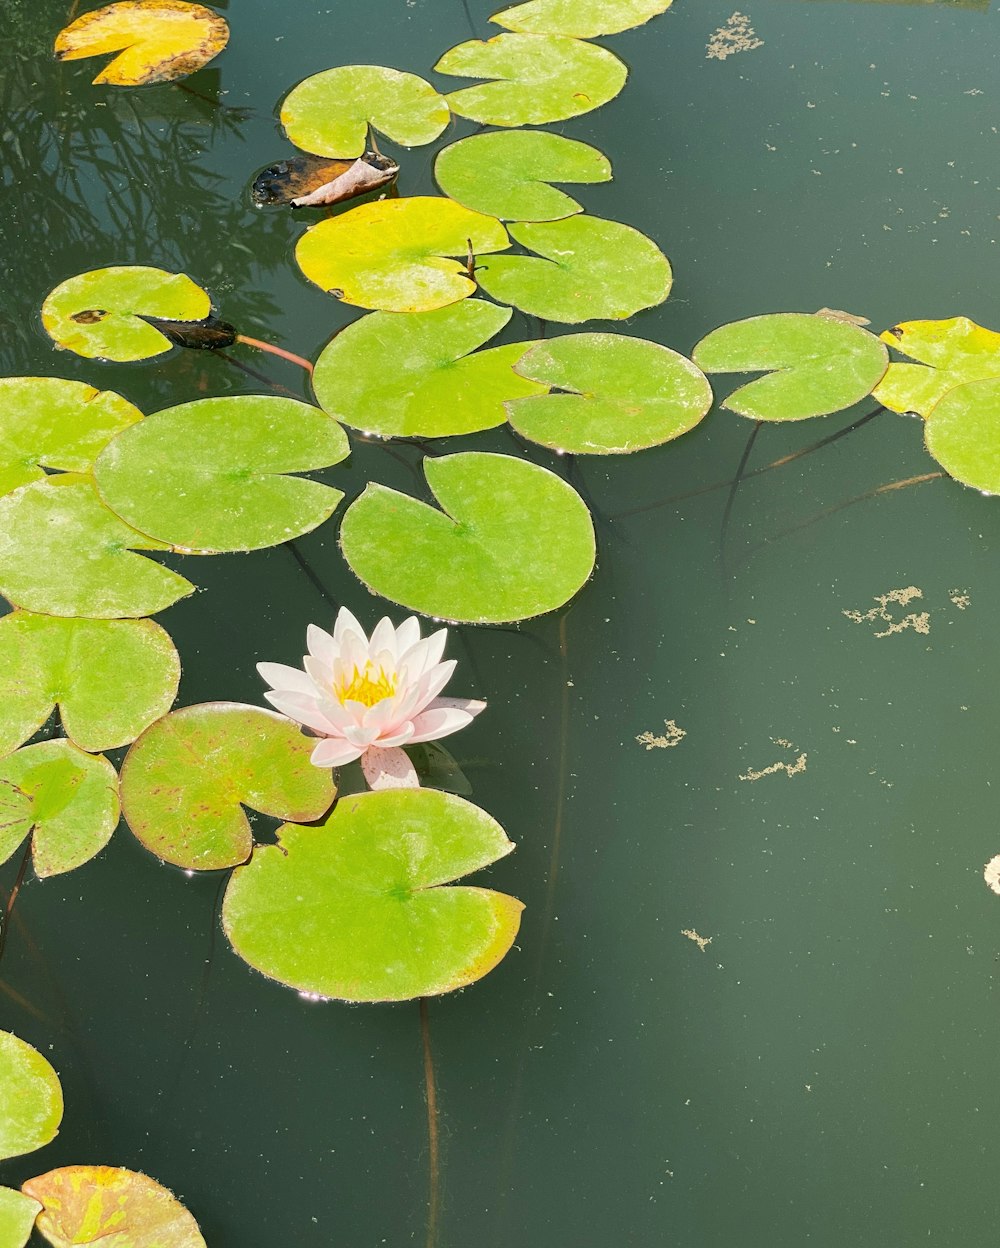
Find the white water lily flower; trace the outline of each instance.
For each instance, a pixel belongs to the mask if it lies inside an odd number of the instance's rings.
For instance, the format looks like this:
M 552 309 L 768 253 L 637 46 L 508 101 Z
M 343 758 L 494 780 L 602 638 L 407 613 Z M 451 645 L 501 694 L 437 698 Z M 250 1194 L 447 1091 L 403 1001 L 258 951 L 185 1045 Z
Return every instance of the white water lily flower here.
M 388 618 L 381 619 L 369 639 L 351 611 L 340 608 L 332 635 L 311 624 L 307 631 L 308 655 L 304 657 L 303 670 L 276 663 L 258 663 L 258 672 L 273 689 L 264 695 L 277 710 L 321 736 L 310 758 L 319 767 L 338 767 L 360 758 L 367 781 L 372 788 L 419 786 L 411 761 L 401 747 L 444 737 L 466 726 L 487 705 L 481 701 L 438 696 L 455 670 L 455 660 L 441 661 L 447 635 L 445 628 L 422 640 L 417 617 L 410 617 L 396 629 Z

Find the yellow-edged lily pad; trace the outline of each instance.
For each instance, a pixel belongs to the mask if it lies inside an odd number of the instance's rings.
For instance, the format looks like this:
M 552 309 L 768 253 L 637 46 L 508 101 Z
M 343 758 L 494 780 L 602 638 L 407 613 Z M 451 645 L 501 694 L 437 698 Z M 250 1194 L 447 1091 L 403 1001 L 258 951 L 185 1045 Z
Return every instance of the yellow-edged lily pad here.
M 0 1031 L 0 1160 L 22 1155 L 43 1147 L 56 1137 L 63 1114 L 63 1096 L 58 1076 L 49 1062 L 30 1044 L 9 1032 Z
M 39 1202 L 13 1189 L 0 1186 L 0 1247 L 5 1248 L 24 1248 L 30 1238 L 36 1217 L 41 1208 Z
M 901 412 L 915 412 L 925 417 L 930 415 L 936 403 L 951 389 L 966 383 L 1000 377 L 1000 334 L 977 324 L 965 317 L 942 320 L 920 320 L 901 323 L 881 334 L 881 341 L 919 363 L 891 362 L 883 379 L 873 392 L 873 397 L 890 410 Z

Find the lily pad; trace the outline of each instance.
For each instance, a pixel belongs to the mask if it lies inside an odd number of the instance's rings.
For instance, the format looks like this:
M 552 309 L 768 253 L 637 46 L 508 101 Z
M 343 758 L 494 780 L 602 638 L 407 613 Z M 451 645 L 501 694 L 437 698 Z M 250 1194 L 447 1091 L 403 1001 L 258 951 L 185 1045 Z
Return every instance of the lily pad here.
M 856 325 L 811 314 L 783 313 L 758 316 L 727 324 L 706 335 L 693 350 L 693 361 L 706 373 L 769 371 L 769 375 L 736 389 L 722 405 L 738 414 L 760 421 L 800 420 L 844 410 L 866 397 L 882 378 L 888 363 L 888 350 L 875 336 Z
M 625 224 L 588 216 L 577 216 L 554 222 L 524 223 L 511 226 L 509 235 L 538 256 L 483 256 L 477 263 L 477 278 L 481 287 L 495 299 L 547 320 L 576 323 L 592 319 L 625 319 L 640 310 L 663 303 L 673 283 L 669 261 L 651 239 Z
M 63 1113 L 63 1096 L 58 1076 L 49 1062 L 31 1045 L 9 1032 L 0 1031 L 0 1159 L 6 1159 L 35 1151 L 52 1141 L 58 1132 Z
M 134 835 L 159 858 L 188 869 L 207 870 L 231 867 L 247 860 L 254 845 L 251 828 L 243 806 L 277 818 L 305 821 L 319 818 L 330 806 L 336 793 L 331 770 L 315 767 L 309 759 L 316 740 L 304 735 L 294 722 L 263 708 L 220 702 L 181 708 L 153 724 L 132 746 L 121 769 L 121 794 L 125 817 Z
M 149 358 L 170 350 L 172 345 L 169 339 L 141 317 L 146 316 L 179 321 L 199 321 L 212 311 L 209 296 L 187 276 L 144 266 L 117 266 L 79 274 L 61 283 L 45 299 L 41 312 L 44 328 L 59 346 L 84 357 L 126 362 Z
M 95 84 L 137 86 L 172 81 L 192 74 L 209 62 L 226 46 L 229 36 L 229 27 L 220 15 L 202 5 L 181 0 L 127 0 L 85 13 L 60 32 L 55 43 L 55 53 L 59 60 L 73 60 L 115 52 L 120 52 L 93 80 Z
M 545 131 L 502 131 L 473 135 L 442 149 L 435 162 L 435 178 L 444 193 L 464 206 L 505 220 L 524 221 L 559 220 L 582 211 L 580 203 L 550 183 L 595 183 L 611 181 L 611 165 L 604 154 L 587 144 Z
M 92 859 L 109 842 L 119 819 L 118 778 L 114 768 L 103 756 L 85 753 L 64 739 L 56 739 L 29 745 L 0 760 L 0 782 L 29 802 L 18 818 L 0 818 L 0 862 L 8 860 L 29 833 L 33 833 L 32 860 L 36 876 L 45 877 L 68 872 Z
M 343 798 L 322 828 L 283 826 L 278 833 L 280 846 L 257 847 L 250 863 L 233 873 L 223 903 L 223 927 L 237 954 L 266 975 L 301 991 L 354 1002 L 397 1001 L 446 993 L 473 983 L 494 968 L 510 949 L 518 930 L 523 903 L 508 895 L 477 887 L 442 887 L 505 856 L 515 847 L 488 814 L 457 796 L 424 789 L 395 789 Z
M 1000 376 L 985 380 L 968 382 L 951 389 L 936 402 L 925 423 L 925 440 L 928 451 L 950 476 L 966 485 L 990 494 L 1000 494 Z
M 146 1175 L 115 1167 L 77 1165 L 54 1170 L 25 1182 L 22 1191 L 43 1205 L 36 1227 L 55 1248 L 89 1248 L 94 1245 L 112 1248 L 206 1248 L 195 1219 L 169 1191 Z
M 555 474 L 522 460 L 500 455 L 470 452 L 423 460 L 427 481 L 443 511 L 378 484 L 371 484 L 346 512 L 341 529 L 341 549 L 352 570 L 374 593 L 429 616 L 470 623 L 500 623 L 529 618 L 556 609 L 569 600 L 589 578 L 595 561 L 595 538 L 590 514 L 578 494 Z
M 592 111 L 617 96 L 625 84 L 629 70 L 620 59 L 605 48 L 561 35 L 521 34 L 504 33 L 485 41 L 472 40 L 456 46 L 442 56 L 434 69 L 448 75 L 492 81 L 454 91 L 446 97 L 452 112 L 481 123 L 503 127 L 548 124 Z
M 351 324 L 327 345 L 316 364 L 312 383 L 319 403 L 334 417 L 352 426 L 383 437 L 437 437 L 469 433 L 502 425 L 506 421 L 505 400 L 546 392 L 546 386 L 518 377 L 512 368 L 530 344 L 518 343 L 480 351 L 475 350 L 509 323 L 512 310 L 472 299 L 428 313 L 374 313 Z
M 24 1248 L 31 1234 L 36 1217 L 42 1206 L 38 1202 L 13 1189 L 0 1187 L 0 1245 L 4 1248 Z
M 415 197 L 367 203 L 316 225 L 298 241 L 295 258 L 307 278 L 346 303 L 361 307 L 397 312 L 429 311 L 465 299 L 477 286 L 467 274 L 467 256 L 470 245 L 475 255 L 501 250 L 511 245 L 506 231 L 497 219 L 472 211 L 443 197 Z
M 277 396 L 242 395 L 194 401 L 156 412 L 112 441 L 99 456 L 93 473 L 103 503 L 130 526 L 185 552 L 205 554 L 260 549 L 299 537 L 327 520 L 344 496 L 343 492 L 318 482 L 284 474 L 312 471 L 341 462 L 351 451 L 344 429 L 321 410 L 298 401 Z
M 333 157 L 357 157 L 364 152 L 370 126 L 394 142 L 409 148 L 430 143 L 442 133 L 451 118 L 447 101 L 427 82 L 416 75 L 380 66 L 348 65 L 317 73 L 295 86 L 281 105 L 280 120 L 291 142 L 307 152 Z
M 511 31 L 527 33 L 567 35 L 585 39 L 618 33 L 644 24 L 670 7 L 672 0 L 529 0 L 494 14 L 489 20 Z
M 919 364 L 891 362 L 883 379 L 873 392 L 873 397 L 885 407 L 898 412 L 916 412 L 925 417 L 930 415 L 936 403 L 950 390 L 965 383 L 1000 377 L 1000 335 L 964 317 L 945 320 L 928 320 L 904 322 L 881 334 L 881 340 Z
M 704 374 L 688 358 L 655 343 L 615 334 L 586 333 L 558 337 L 532 347 L 515 366 L 517 373 L 552 387 L 560 393 L 506 403 L 511 425 L 525 438 L 560 451 L 590 454 L 617 454 L 634 452 L 672 440 L 696 426 L 711 408 L 714 395 Z
M 168 710 L 177 692 L 181 663 L 169 635 L 152 620 L 94 620 L 56 617 L 16 611 L 0 619 L 0 756 L 20 745 L 40 728 L 57 705 L 65 734 L 82 749 L 93 753 L 125 745 Z
M 83 382 L 47 377 L 0 377 L 0 494 L 5 494 L 22 485 L 45 477 L 43 468 L 84 473 L 89 471 L 98 453 L 118 432 L 142 419 L 142 412 L 113 391 L 102 391 Z
M 0 499 L 0 592 L 12 605 L 43 614 L 108 619 L 152 615 L 192 592 L 195 587 L 181 575 L 133 552 L 141 550 L 165 550 L 169 547 L 130 528 L 100 502 L 91 479 L 68 473 L 21 487 Z

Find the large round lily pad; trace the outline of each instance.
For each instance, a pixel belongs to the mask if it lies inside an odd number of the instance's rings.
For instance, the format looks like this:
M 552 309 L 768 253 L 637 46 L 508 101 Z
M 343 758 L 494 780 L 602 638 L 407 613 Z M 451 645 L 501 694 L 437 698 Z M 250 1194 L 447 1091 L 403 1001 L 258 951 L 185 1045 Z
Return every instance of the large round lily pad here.
M 529 0 L 494 14 L 489 20 L 511 31 L 540 34 L 561 34 L 585 39 L 613 34 L 642 25 L 654 17 L 666 11 L 673 0 Z
M 119 821 L 118 778 L 113 766 L 102 756 L 88 754 L 61 738 L 28 746 L 0 759 L 0 782 L 4 796 L 12 790 L 27 805 L 13 811 L 9 802 L 3 800 L 0 818 L 0 862 L 7 861 L 28 834 L 32 834 L 32 861 L 36 875 L 43 877 L 66 873 L 89 861 L 107 845 Z
M 173 345 L 168 337 L 141 318 L 145 316 L 166 320 L 193 321 L 204 319 L 211 311 L 210 297 L 186 275 L 169 273 L 159 269 L 142 266 L 118 266 L 91 271 L 69 278 L 52 290 L 43 303 L 41 312 L 44 328 L 59 346 L 84 357 L 126 362 L 149 358 L 170 350 Z
M 32 1152 L 49 1143 L 56 1136 L 63 1113 L 63 1098 L 58 1076 L 48 1061 L 31 1045 L 9 1032 L 0 1031 L 0 1160 Z
M 55 53 L 59 60 L 74 60 L 114 52 L 120 52 L 93 80 L 95 84 L 138 86 L 171 81 L 190 75 L 205 65 L 225 47 L 229 37 L 229 26 L 220 15 L 203 5 L 182 0 L 125 0 L 83 14 L 60 32 L 55 43 Z
M 111 391 L 101 391 L 83 382 L 49 377 L 9 377 L 0 379 L 0 494 L 5 494 L 20 486 L 44 478 L 43 468 L 84 473 L 89 471 L 98 453 L 120 431 L 142 419 L 142 413 L 124 398 Z
M 451 119 L 448 104 L 428 82 L 413 74 L 373 65 L 346 65 L 318 73 L 302 81 L 288 95 L 281 106 L 280 119 L 290 140 L 298 147 L 315 154 L 334 157 L 357 157 L 365 151 L 369 126 L 402 146 L 412 147 L 429 143 L 438 137 Z
M 888 362 L 887 348 L 872 334 L 853 324 L 812 314 L 780 313 L 754 317 L 724 325 L 705 336 L 693 350 L 693 360 L 705 373 L 766 372 L 770 374 L 740 387 L 726 398 L 722 406 L 759 421 L 799 420 L 840 411 L 858 402 L 871 392 L 885 373 Z
M 0 591 L 13 605 L 44 614 L 107 619 L 151 615 L 194 591 L 194 586 L 181 575 L 133 552 L 141 550 L 167 550 L 168 546 L 133 530 L 100 502 L 91 479 L 68 473 L 29 484 L 0 499 Z
M 57 705 L 65 734 L 82 749 L 95 752 L 125 745 L 168 710 L 176 694 L 180 673 L 180 659 L 167 632 L 151 620 L 97 620 L 66 618 L 15 611 L 0 619 L 0 756 L 20 745 L 42 726 Z
M 74 1165 L 51 1171 L 24 1183 L 21 1190 L 44 1206 L 37 1220 L 37 1229 L 56 1248 L 207 1248 L 195 1219 L 169 1191 L 146 1175 L 124 1169 L 105 1166 Z
M 605 48 L 565 36 L 504 33 L 485 41 L 472 40 L 446 51 L 434 68 L 447 75 L 491 81 L 452 92 L 445 98 L 453 112 L 481 123 L 503 127 L 549 124 L 588 112 L 613 99 L 623 88 L 629 71 L 621 60 Z
M 509 323 L 512 310 L 472 299 L 427 313 L 373 313 L 349 325 L 326 346 L 317 363 L 312 381 L 318 402 L 337 420 L 382 437 L 407 436 L 435 437 L 471 433 L 505 423 L 504 401 L 546 392 L 545 386 L 518 376 L 512 368 L 530 344 L 517 343 L 480 351 L 475 350 Z
M 986 380 L 968 382 L 953 388 L 937 401 L 926 421 L 924 432 L 927 449 L 949 475 L 966 485 L 990 494 L 1000 494 L 1000 377 Z
M 495 299 L 547 320 L 576 323 L 592 319 L 623 319 L 642 309 L 664 302 L 670 290 L 672 278 L 670 263 L 653 241 L 633 228 L 617 222 L 581 215 L 554 222 L 524 223 L 510 226 L 510 236 L 538 255 L 485 256 L 479 260 L 476 276 L 481 287 Z
M 121 770 L 121 794 L 125 818 L 136 837 L 159 858 L 188 869 L 207 870 L 231 867 L 247 860 L 253 847 L 252 831 L 243 806 L 278 818 L 302 821 L 316 819 L 330 807 L 336 793 L 331 771 L 314 766 L 309 760 L 315 741 L 302 733 L 296 723 L 263 708 L 220 702 L 182 708 L 157 721 L 132 745 Z
M 41 1208 L 39 1202 L 13 1189 L 0 1186 L 0 1245 L 4 1248 L 24 1248 L 32 1232 L 36 1216 Z
M 444 193 L 466 207 L 504 220 L 523 221 L 558 220 L 582 211 L 581 204 L 551 183 L 597 183 L 612 180 L 611 164 L 603 153 L 585 143 L 544 131 L 500 131 L 473 135 L 444 148 L 435 160 L 435 178 Z
M 557 609 L 570 599 L 590 577 L 595 559 L 595 538 L 590 514 L 579 495 L 555 474 L 517 458 L 473 452 L 423 460 L 427 481 L 443 511 L 378 484 L 371 484 L 347 511 L 341 529 L 341 549 L 352 570 L 374 593 L 429 616 L 471 623 L 499 623 L 524 619 Z
M 470 984 L 492 970 L 510 949 L 518 930 L 523 903 L 510 896 L 478 887 L 442 887 L 507 855 L 514 847 L 498 824 L 483 811 L 456 796 L 425 789 L 383 791 L 343 798 L 322 828 L 285 826 L 279 830 L 279 846 L 257 847 L 250 863 L 234 872 L 224 897 L 223 926 L 236 952 L 262 973 L 299 990 L 349 1001 L 396 1001 L 446 993 Z
M 694 427 L 712 407 L 713 393 L 703 373 L 687 358 L 656 343 L 615 334 L 585 333 L 550 339 L 531 348 L 515 366 L 517 372 L 552 387 L 561 393 L 511 401 L 506 404 L 512 426 L 526 438 L 556 450 L 588 454 L 620 454 L 641 450 L 674 439 Z
M 318 482 L 284 474 L 310 471 L 339 463 L 351 450 L 343 428 L 319 409 L 298 401 L 276 396 L 245 395 L 199 400 L 156 412 L 109 444 L 98 458 L 94 471 L 98 490 L 106 505 L 132 527 L 182 550 L 200 553 L 259 549 L 293 539 L 325 522 L 342 499 L 343 492 Z
M 890 410 L 900 412 L 916 412 L 925 417 L 930 415 L 936 403 L 950 390 L 965 383 L 1000 377 L 1000 334 L 977 324 L 964 316 L 945 320 L 921 320 L 901 323 L 880 335 L 882 342 L 919 363 L 892 362 L 872 396 Z
M 396 312 L 428 311 L 462 300 L 475 290 L 476 284 L 466 272 L 469 245 L 476 256 L 508 247 L 511 243 L 501 222 L 441 197 L 415 197 L 366 203 L 342 215 L 322 221 L 306 233 L 296 245 L 296 259 L 307 278 L 350 305 Z

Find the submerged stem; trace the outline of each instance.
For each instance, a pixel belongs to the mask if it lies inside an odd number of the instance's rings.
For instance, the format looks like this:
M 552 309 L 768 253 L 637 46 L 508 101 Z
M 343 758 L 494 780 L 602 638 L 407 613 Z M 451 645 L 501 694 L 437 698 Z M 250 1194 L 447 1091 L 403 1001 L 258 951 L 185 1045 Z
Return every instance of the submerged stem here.
M 31 852 L 31 837 L 27 837 L 14 883 L 5 906 L 0 927 L 0 958 L 2 958 L 6 945 L 8 933 L 16 901 L 23 884 Z
M 436 1248 L 440 1199 L 440 1166 L 438 1110 L 436 1082 L 431 1043 L 428 1004 L 427 998 L 423 997 L 419 1001 L 419 1013 L 423 1060 L 427 1121 L 428 1145 L 428 1203 L 426 1248 Z
M 311 362 L 303 357 L 272 344 L 241 334 L 237 334 L 234 341 L 274 355 L 296 364 L 302 368 L 311 376 L 314 370 Z
M 744 478 L 745 469 L 756 440 L 763 426 L 763 421 L 757 421 L 752 429 L 747 441 L 734 478 L 732 480 L 721 523 L 719 556 L 723 577 L 727 572 L 726 547 L 732 513 L 738 489 L 740 484 Z

